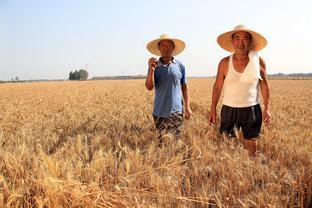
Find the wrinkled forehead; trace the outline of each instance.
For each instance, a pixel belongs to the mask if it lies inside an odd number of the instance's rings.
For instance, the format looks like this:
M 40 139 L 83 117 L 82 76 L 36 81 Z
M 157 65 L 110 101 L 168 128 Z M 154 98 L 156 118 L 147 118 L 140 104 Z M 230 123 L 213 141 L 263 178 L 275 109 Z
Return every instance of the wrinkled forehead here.
M 170 45 L 175 46 L 173 41 L 172 40 L 168 40 L 164 39 L 166 40 L 162 40 L 158 42 L 158 46 L 163 45 Z
M 245 38 L 247 37 L 248 38 L 252 39 L 252 35 L 248 32 L 244 31 L 240 31 L 233 33 L 232 38 L 232 39 L 236 37 Z

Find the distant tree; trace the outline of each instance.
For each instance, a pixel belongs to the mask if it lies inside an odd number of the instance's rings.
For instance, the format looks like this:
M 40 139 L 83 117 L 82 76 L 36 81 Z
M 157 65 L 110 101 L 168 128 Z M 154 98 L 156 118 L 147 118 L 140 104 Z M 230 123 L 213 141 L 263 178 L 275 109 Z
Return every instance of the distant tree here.
M 69 76 L 69 80 L 87 80 L 88 76 L 88 72 L 86 70 L 82 69 L 81 69 L 78 71 L 76 70 L 72 72 L 73 71 L 70 71 Z
M 15 78 L 15 81 L 19 81 L 19 77 L 17 75 Z
M 79 80 L 79 73 L 76 69 L 73 75 L 74 80 Z
M 88 76 L 88 72 L 86 70 L 82 69 L 80 69 L 78 73 L 79 77 L 79 80 L 87 80 Z
M 73 80 L 73 73 L 74 72 L 70 71 L 69 76 L 69 80 Z

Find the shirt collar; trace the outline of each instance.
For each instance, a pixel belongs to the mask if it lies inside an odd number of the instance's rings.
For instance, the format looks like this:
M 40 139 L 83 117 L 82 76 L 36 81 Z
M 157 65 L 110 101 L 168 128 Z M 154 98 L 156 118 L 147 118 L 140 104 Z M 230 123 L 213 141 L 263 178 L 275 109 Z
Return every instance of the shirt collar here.
M 162 60 L 161 62 L 161 56 L 158 60 L 158 62 L 157 66 L 166 66 L 166 64 L 163 64 Z M 176 63 L 176 60 L 173 56 L 171 62 L 174 63 Z

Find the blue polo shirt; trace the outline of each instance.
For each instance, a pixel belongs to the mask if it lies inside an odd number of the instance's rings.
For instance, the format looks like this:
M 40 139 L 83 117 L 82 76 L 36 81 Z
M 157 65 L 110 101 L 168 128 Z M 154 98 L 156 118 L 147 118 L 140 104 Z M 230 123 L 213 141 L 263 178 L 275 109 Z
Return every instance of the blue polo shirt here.
M 168 65 L 164 65 L 159 58 L 154 74 L 154 78 L 155 94 L 153 115 L 159 117 L 163 117 L 168 118 L 171 113 L 182 113 L 183 109 L 183 104 L 182 85 L 186 83 L 185 66 L 179 61 L 175 59 Z

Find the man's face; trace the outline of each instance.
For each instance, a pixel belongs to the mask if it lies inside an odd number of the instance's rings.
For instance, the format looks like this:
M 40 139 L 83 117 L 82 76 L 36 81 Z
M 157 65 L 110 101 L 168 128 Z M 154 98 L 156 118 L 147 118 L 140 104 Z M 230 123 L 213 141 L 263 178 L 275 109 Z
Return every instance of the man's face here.
M 174 43 L 170 40 L 163 40 L 159 42 L 158 47 L 159 50 L 163 58 L 164 57 L 171 57 L 175 46 L 174 47 Z
M 247 32 L 237 32 L 233 34 L 232 39 L 232 44 L 236 53 L 248 53 L 248 52 L 250 49 L 252 36 Z

